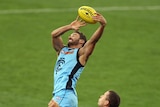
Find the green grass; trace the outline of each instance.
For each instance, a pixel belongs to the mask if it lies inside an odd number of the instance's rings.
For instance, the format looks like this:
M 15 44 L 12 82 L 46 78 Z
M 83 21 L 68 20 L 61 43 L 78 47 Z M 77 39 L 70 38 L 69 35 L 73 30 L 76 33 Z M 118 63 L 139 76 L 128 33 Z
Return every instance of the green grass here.
M 100 95 L 104 93 L 107 90 L 112 89 L 116 91 L 120 94 L 122 102 L 120 107 L 153 107 L 159 106 L 160 87 L 159 83 L 160 79 L 159 73 L 160 67 L 160 29 L 160 13 L 159 15 L 160 10 L 144 10 L 138 11 L 134 10 L 114 11 L 103 11 L 99 10 L 106 18 L 108 22 L 106 29 L 103 36 L 97 45 L 96 48 L 78 82 L 77 87 L 79 98 L 79 107 L 97 107 L 97 101 Z M 53 82 L 53 68 L 56 58 L 56 54 L 51 45 L 51 38 L 50 34 L 52 30 L 58 27 L 69 23 L 74 20 L 77 14 L 77 11 L 67 12 L 68 13 L 63 12 L 37 13 L 4 14 L 0 14 L 0 107 L 21 107 L 19 106 L 28 107 L 47 107 L 47 104 L 52 96 Z M 52 0 L 44 1 L 31 0 L 33 1 L 17 0 L 13 1 L 5 0 L 1 0 L 0 6 L 0 10 L 24 9 L 63 8 L 77 8 L 82 5 L 90 5 L 94 7 L 131 6 L 160 6 L 159 0 L 145 1 L 147 0 L 131 0 L 129 1 L 125 0 L 103 1 L 99 2 L 98 0 L 92 1 L 76 1 L 72 2 L 64 1 L 54 1 Z M 89 25 L 81 29 L 87 36 L 88 39 L 98 25 Z M 67 33 L 64 38 L 66 40 L 68 33 Z

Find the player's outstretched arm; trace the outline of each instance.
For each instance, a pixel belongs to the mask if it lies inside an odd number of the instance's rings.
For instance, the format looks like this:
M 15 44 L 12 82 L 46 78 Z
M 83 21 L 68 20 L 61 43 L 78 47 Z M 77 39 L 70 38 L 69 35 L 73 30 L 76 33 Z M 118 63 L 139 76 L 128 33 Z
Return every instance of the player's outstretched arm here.
M 60 27 L 52 31 L 51 35 L 52 37 L 52 44 L 54 49 L 58 52 L 64 47 L 63 41 L 61 37 L 61 35 L 62 35 L 69 30 L 71 30 L 71 26 L 70 25 L 66 25 L 61 27 Z
M 105 27 L 107 23 L 106 19 L 100 14 L 98 12 L 96 16 L 93 16 L 93 20 L 94 20 L 100 23 L 100 25 L 97 29 L 93 34 L 91 37 L 80 50 L 79 53 L 80 57 L 79 61 L 80 59 L 81 64 L 85 65 L 89 57 L 92 53 L 96 44 L 101 37 L 103 33 Z

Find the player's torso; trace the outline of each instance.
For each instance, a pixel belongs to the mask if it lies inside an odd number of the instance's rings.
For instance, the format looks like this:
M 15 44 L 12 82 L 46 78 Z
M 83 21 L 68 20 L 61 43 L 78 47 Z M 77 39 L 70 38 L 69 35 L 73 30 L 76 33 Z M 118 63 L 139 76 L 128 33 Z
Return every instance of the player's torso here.
M 80 76 L 81 73 L 83 69 L 83 66 L 79 63 L 78 58 L 78 50 L 77 48 L 75 49 L 70 48 L 66 47 L 64 47 L 61 51 L 58 57 L 54 70 L 54 90 L 59 90 L 63 88 L 63 89 L 67 87 L 71 88 L 75 88 L 77 81 Z
M 70 72 L 69 71 L 73 69 L 74 66 L 77 62 L 77 53 L 78 49 L 74 49 L 66 47 L 64 47 L 60 52 L 59 56 L 58 56 L 55 68 L 55 73 L 58 75 L 62 75 L 62 73 L 69 74 Z

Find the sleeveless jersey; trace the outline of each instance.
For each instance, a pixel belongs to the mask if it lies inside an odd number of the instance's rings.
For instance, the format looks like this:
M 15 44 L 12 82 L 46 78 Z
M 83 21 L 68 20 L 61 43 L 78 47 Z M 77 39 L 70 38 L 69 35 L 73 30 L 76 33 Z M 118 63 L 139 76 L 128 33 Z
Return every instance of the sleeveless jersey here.
M 55 93 L 63 89 L 73 89 L 75 91 L 77 80 L 79 79 L 80 75 L 81 74 L 84 67 L 84 66 L 81 65 L 78 58 L 78 53 L 79 49 L 78 48 L 74 48 L 64 47 L 60 52 L 60 53 L 57 59 L 54 70 L 54 88 L 53 93 Z

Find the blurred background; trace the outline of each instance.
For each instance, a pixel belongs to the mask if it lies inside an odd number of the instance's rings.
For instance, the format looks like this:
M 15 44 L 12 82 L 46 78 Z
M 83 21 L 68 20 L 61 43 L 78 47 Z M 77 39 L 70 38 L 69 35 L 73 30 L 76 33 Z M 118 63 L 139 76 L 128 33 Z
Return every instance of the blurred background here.
M 56 54 L 51 45 L 51 31 L 58 27 L 71 23 L 77 16 L 77 11 L 80 6 L 85 5 L 93 7 L 107 19 L 108 23 L 102 37 L 96 46 L 93 54 L 90 58 L 78 82 L 77 87 L 79 102 L 79 107 L 97 107 L 98 97 L 108 90 L 115 90 L 121 97 L 121 103 L 120 107 L 155 107 L 159 106 L 160 97 L 160 83 L 159 85 L 160 77 L 160 72 L 160 0 L 98 0 L 86 1 L 80 0 L 76 1 L 56 0 L 11 0 L 0 0 L 0 107 L 46 107 L 52 96 L 53 84 L 53 69 L 56 59 Z M 92 35 L 99 25 L 98 23 L 96 24 L 89 24 L 80 30 L 89 38 Z M 66 43 L 67 42 L 67 38 L 71 32 L 67 32 L 63 37 Z

